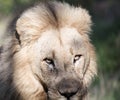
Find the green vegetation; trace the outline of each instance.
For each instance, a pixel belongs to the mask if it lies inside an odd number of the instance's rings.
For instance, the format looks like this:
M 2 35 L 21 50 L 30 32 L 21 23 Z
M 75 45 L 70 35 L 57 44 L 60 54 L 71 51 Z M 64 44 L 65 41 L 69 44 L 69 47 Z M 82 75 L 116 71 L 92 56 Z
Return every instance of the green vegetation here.
M 7 14 L 11 12 L 12 11 L 13 1 L 14 0 L 3 0 L 5 1 L 1 0 L 0 1 L 0 10 L 1 14 Z

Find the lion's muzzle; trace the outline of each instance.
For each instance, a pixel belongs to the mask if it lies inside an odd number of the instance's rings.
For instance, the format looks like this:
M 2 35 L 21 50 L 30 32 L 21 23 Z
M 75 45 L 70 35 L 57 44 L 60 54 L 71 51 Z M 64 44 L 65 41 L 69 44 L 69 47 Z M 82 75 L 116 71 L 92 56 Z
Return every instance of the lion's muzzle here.
M 78 81 L 71 79 L 63 79 L 59 82 L 58 86 L 58 90 L 61 95 L 68 99 L 69 99 L 77 93 L 80 87 L 80 83 Z

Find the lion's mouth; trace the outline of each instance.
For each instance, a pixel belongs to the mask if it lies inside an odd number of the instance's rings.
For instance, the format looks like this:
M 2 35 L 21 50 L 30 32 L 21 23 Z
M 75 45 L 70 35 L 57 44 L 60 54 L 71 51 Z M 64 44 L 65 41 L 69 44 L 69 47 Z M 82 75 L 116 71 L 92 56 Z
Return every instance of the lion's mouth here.
M 81 85 L 80 82 L 74 79 L 61 79 L 63 80 L 59 81 L 58 85 L 57 83 L 55 87 L 49 87 L 51 88 L 45 87 L 43 87 L 47 89 L 44 89 L 48 91 L 46 91 L 48 98 L 47 100 L 84 100 L 81 98 L 83 98 L 85 94 L 86 96 L 87 91 L 86 90 L 88 89 L 84 88 L 83 87 L 82 83 Z
M 68 93 L 63 93 L 65 94 L 60 93 L 57 91 L 48 91 L 47 94 L 47 100 L 83 100 L 83 99 L 87 94 L 88 93 L 87 89 L 81 89 L 83 90 L 78 89 L 76 92 Z

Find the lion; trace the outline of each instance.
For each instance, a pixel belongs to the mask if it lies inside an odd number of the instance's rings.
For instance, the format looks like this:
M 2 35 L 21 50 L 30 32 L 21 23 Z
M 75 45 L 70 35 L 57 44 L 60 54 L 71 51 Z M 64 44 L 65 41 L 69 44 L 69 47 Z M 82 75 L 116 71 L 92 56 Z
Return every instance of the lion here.
M 0 52 L 0 100 L 87 100 L 88 88 L 92 81 L 93 77 L 97 74 L 96 63 L 96 58 L 94 46 L 91 43 L 89 36 L 91 29 L 92 22 L 91 17 L 88 12 L 88 11 L 80 7 L 75 7 L 65 3 L 55 1 L 51 1 L 53 2 L 41 3 L 36 5 L 30 8 L 23 12 L 19 18 L 17 19 L 14 34 L 12 34 L 6 44 L 1 47 Z

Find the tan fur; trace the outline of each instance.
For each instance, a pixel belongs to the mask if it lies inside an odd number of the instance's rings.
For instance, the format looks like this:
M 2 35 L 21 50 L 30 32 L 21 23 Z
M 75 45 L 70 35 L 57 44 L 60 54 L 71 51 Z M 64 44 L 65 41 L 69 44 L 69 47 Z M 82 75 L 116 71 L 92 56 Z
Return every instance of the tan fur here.
M 27 36 L 27 40 L 30 39 L 31 41 L 31 39 L 35 40 L 35 39 L 40 37 L 41 34 L 39 33 L 43 33 L 46 30 L 52 29 L 56 28 L 59 29 L 63 27 L 75 27 L 80 33 L 81 34 L 89 33 L 91 24 L 91 20 L 89 14 L 88 16 L 88 12 L 80 7 L 76 7 L 76 8 L 65 3 L 55 2 L 49 5 L 55 10 L 56 18 L 58 19 L 55 19 L 55 18 L 48 8 L 46 8 L 46 5 L 42 4 L 40 4 L 37 6 L 33 8 L 29 9 L 25 12 L 22 15 L 18 20 L 16 26 L 16 28 L 19 34 L 21 34 L 21 39 L 23 39 L 22 41 L 26 40 L 25 36 L 26 38 Z
M 94 48 L 90 42 L 88 34 L 90 32 L 91 28 L 91 19 L 87 11 L 84 9 L 80 7 L 74 7 L 69 5 L 65 3 L 57 2 L 50 2 L 46 4 L 42 3 L 25 11 L 20 17 L 17 21 L 16 26 L 16 30 L 20 37 L 20 43 L 16 42 L 19 41 L 13 37 L 14 42 L 12 46 L 12 49 L 14 54 L 12 60 L 13 58 L 13 83 L 16 90 L 20 95 L 20 99 L 25 100 L 46 100 L 47 96 L 52 100 L 66 100 L 64 97 L 59 94 L 56 87 L 62 79 L 73 79 L 79 81 L 82 87 L 80 91 L 85 91 L 88 87 L 90 84 L 93 77 L 97 74 L 96 67 L 96 63 L 95 52 Z M 57 71 L 53 70 L 53 66 L 49 65 L 46 65 L 46 64 L 43 59 L 47 57 L 53 59 L 55 62 L 56 67 L 55 65 Z M 80 92 L 74 96 L 69 100 L 81 100 L 85 99 L 86 95 L 84 96 L 84 92 Z M 82 56 L 78 62 L 74 64 L 73 63 L 74 56 L 79 54 L 83 55 Z M 48 89 L 48 93 L 46 93 L 45 88 L 46 86 Z M 50 72 L 51 69 L 54 72 Z

